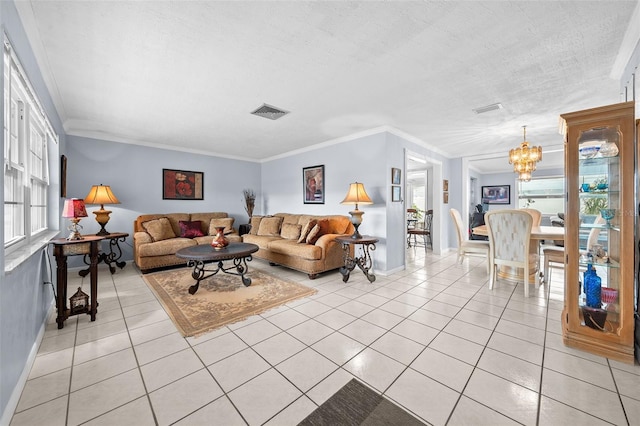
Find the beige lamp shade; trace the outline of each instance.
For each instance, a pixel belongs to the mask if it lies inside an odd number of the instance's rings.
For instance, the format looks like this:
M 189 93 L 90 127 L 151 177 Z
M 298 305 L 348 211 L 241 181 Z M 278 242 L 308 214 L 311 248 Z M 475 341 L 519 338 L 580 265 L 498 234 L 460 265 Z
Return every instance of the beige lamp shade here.
M 363 184 L 361 183 L 355 182 L 350 184 L 348 192 L 341 204 L 355 204 L 355 209 L 349 212 L 351 216 L 351 221 L 355 229 L 354 233 L 350 238 L 358 239 L 362 237 L 358 230 L 359 227 L 362 222 L 362 215 L 365 213 L 358 209 L 358 204 L 373 204 L 373 202 L 366 192 Z
M 351 183 L 347 194 L 341 204 L 355 204 L 357 209 L 357 204 L 373 204 L 373 202 L 366 192 L 363 183 L 353 182 L 355 183 Z
M 121 204 L 111 190 L 110 186 L 101 184 L 99 185 L 93 185 L 88 194 L 83 201 L 87 204 L 98 204 L 102 207 L 98 210 L 93 211 L 94 215 L 96 215 L 96 221 L 101 225 L 101 229 L 96 235 L 109 235 L 109 232 L 106 231 L 105 227 L 109 220 L 110 211 L 104 209 L 104 204 Z

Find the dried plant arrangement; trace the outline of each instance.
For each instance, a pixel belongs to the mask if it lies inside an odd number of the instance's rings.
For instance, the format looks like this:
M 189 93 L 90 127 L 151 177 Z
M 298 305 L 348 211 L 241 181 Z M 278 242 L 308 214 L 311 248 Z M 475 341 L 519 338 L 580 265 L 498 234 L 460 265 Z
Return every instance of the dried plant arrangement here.
M 251 189 L 244 189 L 243 192 L 245 207 L 244 207 L 249 217 L 249 219 L 251 219 L 255 205 L 255 202 L 256 196 L 253 190 Z

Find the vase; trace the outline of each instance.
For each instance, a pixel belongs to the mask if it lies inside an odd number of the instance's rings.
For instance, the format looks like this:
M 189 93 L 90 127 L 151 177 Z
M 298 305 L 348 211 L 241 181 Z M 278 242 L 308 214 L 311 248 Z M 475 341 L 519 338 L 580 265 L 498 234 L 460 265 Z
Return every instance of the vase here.
M 601 278 L 597 275 L 596 271 L 591 264 L 588 264 L 587 269 L 583 275 L 584 290 L 586 297 L 586 306 L 593 308 L 601 308 Z
M 224 232 L 224 227 L 215 227 L 216 231 L 216 234 L 213 239 L 211 243 L 211 245 L 214 249 L 219 250 L 223 249 L 229 245 L 229 240 L 225 237 Z

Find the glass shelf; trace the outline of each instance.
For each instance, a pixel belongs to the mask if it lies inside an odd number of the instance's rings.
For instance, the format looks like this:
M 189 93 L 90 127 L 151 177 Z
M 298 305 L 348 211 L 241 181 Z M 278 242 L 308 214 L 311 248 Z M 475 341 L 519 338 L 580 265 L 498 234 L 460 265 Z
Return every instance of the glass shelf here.
M 590 264 L 594 267 L 601 267 L 611 269 L 621 268 L 619 262 L 612 260 L 611 259 L 609 263 L 604 263 L 596 261 L 586 262 L 585 262 L 581 260 L 579 262 L 579 266 L 581 267 L 585 267 L 585 268 Z

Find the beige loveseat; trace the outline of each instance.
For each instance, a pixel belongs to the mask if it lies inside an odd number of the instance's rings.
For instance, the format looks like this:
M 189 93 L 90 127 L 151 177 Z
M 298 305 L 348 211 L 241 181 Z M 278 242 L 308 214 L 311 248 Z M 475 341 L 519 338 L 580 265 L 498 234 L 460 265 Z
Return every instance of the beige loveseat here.
M 135 263 L 143 273 L 156 268 L 182 264 L 186 264 L 185 260 L 174 256 L 179 249 L 200 244 L 210 244 L 215 234 L 215 226 L 225 226 L 226 237 L 231 241 L 241 242 L 241 238 L 233 227 L 233 218 L 229 218 L 226 212 L 207 212 L 205 213 L 188 213 L 148 214 L 139 216 L 134 222 L 133 251 Z
M 314 279 L 319 273 L 339 268 L 344 265 L 342 245 L 334 240 L 336 236 L 353 234 L 354 229 L 349 217 L 339 215 L 317 216 L 298 214 L 278 213 L 272 216 L 254 216 L 251 220 L 251 229 L 249 233 L 242 236 L 243 242 L 252 243 L 258 245 L 259 249 L 253 256 L 266 260 L 273 264 L 277 264 L 307 273 L 310 279 Z

